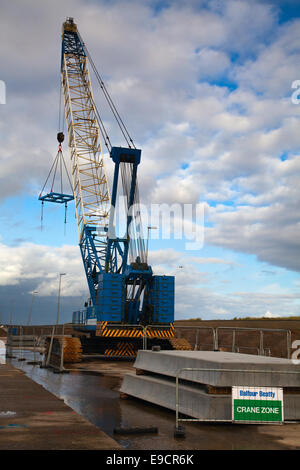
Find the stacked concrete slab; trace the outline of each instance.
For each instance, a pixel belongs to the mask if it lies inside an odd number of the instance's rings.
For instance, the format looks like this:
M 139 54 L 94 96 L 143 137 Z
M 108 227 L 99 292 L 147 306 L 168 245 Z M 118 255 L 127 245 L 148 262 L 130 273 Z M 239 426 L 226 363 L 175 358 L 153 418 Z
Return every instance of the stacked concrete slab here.
M 284 391 L 284 398 L 285 420 L 300 420 L 300 366 L 294 365 L 292 360 L 235 353 L 204 351 L 139 351 L 134 366 L 138 374 L 125 374 L 120 392 L 175 411 L 176 400 L 176 375 L 181 368 L 204 369 L 200 371 L 181 371 L 180 376 L 181 382 L 179 388 L 179 406 L 180 412 L 188 416 L 204 420 L 231 421 L 232 407 L 230 390 L 232 386 L 249 386 L 282 387 Z

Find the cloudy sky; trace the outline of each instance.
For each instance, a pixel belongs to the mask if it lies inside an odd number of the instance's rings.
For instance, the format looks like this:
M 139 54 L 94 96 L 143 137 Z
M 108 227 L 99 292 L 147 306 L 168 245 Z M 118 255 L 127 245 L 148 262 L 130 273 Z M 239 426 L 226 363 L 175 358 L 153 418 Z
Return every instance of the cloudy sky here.
M 3 322 L 21 323 L 27 320 L 33 291 L 38 291 L 32 310 L 32 323 L 50 323 L 55 321 L 59 273 L 66 272 L 62 280 L 61 321 L 70 321 L 74 310 L 81 309 L 88 292 L 79 250 L 74 208 L 69 204 L 66 228 L 63 208 L 45 206 L 41 231 L 41 208 L 38 197 L 57 151 L 56 134 L 58 130 L 61 26 L 67 16 L 73 17 L 99 71 L 138 147 L 142 148 L 142 163 L 139 170 L 140 197 L 144 204 L 201 204 L 204 209 L 204 245 L 197 250 L 187 250 L 185 239 L 163 239 L 159 231 L 150 242 L 149 260 L 155 272 L 176 274 L 176 318 L 227 319 L 246 316 L 279 316 L 300 315 L 300 196 L 299 187 L 300 165 L 300 102 L 300 29 L 300 6 L 298 1 L 252 0 L 191 0 L 187 1 L 123 0 L 68 0 L 62 1 L 0 0 L 0 80 L 6 84 L 6 104 L 0 104 L 0 205 L 0 315 Z M 94 82 L 95 98 L 114 145 L 124 144 Z M 64 156 L 68 159 L 68 149 L 64 146 Z M 104 156 L 109 172 L 111 164 Z

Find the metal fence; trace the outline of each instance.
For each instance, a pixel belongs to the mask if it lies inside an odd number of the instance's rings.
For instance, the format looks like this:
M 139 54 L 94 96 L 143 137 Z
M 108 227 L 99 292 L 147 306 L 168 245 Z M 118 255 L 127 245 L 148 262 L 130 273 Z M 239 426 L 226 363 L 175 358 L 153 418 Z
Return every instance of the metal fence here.
M 290 356 L 291 346 L 291 330 L 281 329 L 255 328 L 233 327 L 216 327 L 216 331 L 215 336 L 216 345 L 215 349 L 218 349 L 219 345 L 219 331 L 226 330 L 232 330 L 232 351 L 234 352 L 236 349 L 236 332 L 241 331 L 245 331 L 249 332 L 251 331 L 259 333 L 259 355 L 264 355 L 264 332 L 280 333 L 284 333 L 286 337 L 286 356 L 289 360 Z
M 207 346 L 212 346 L 210 347 L 214 348 L 216 343 L 216 337 L 215 339 L 216 332 L 214 327 L 204 326 L 176 326 L 175 324 L 175 331 L 179 338 L 181 335 L 181 331 L 179 330 L 190 330 L 194 331 L 195 334 L 194 339 L 194 350 L 198 350 L 201 345 L 199 345 L 199 332 L 202 330 L 208 330 L 211 334 L 211 338 L 212 340 L 210 344 L 206 343 Z
M 29 364 L 39 364 L 44 367 L 54 367 L 62 369 L 63 365 L 63 346 L 61 356 L 59 360 L 60 365 L 58 366 L 51 363 L 51 358 L 53 339 L 59 337 L 63 337 L 63 345 L 64 343 L 64 324 L 60 325 L 56 325 L 44 327 L 45 328 L 38 327 L 36 332 L 34 327 L 32 327 L 32 335 L 24 335 L 24 326 L 20 325 L 10 325 L 7 330 L 6 353 L 6 358 L 14 358 L 20 361 L 25 361 Z M 29 351 L 33 353 L 33 360 L 27 360 L 25 356 L 25 351 Z M 46 338 L 48 338 L 51 337 L 50 342 L 50 346 L 47 354 L 45 354 Z M 39 360 L 38 355 L 43 354 L 43 360 Z M 17 356 L 13 354 L 18 353 Z
M 239 352 L 243 349 L 247 349 L 249 353 L 253 353 L 260 355 L 264 355 L 271 356 L 271 351 L 270 347 L 265 347 L 264 340 L 264 333 L 284 333 L 286 340 L 286 358 L 290 359 L 291 349 L 291 331 L 286 329 L 251 328 L 241 327 L 220 327 L 198 326 L 175 326 L 175 331 L 179 337 L 181 334 L 181 330 L 185 331 L 189 330 L 193 332 L 189 335 L 193 337 L 191 341 L 194 345 L 194 350 L 201 350 L 203 346 L 208 349 L 210 348 L 216 351 L 225 346 L 228 349 L 232 352 Z M 249 332 L 257 332 L 259 336 L 257 347 L 246 346 L 237 344 L 236 333 L 240 331 Z M 222 344 L 220 340 L 220 332 L 224 331 L 232 332 L 231 343 L 226 345 Z M 201 330 L 208 330 L 211 337 L 211 343 L 205 342 L 205 344 L 199 342 L 199 334 Z
M 227 351 L 236 352 L 267 356 L 271 356 L 271 349 L 264 344 L 264 335 L 266 332 L 273 333 L 281 333 L 285 335 L 286 339 L 286 357 L 290 359 L 291 353 L 291 331 L 283 329 L 250 328 L 236 327 L 213 327 L 200 325 L 195 327 L 191 326 L 174 326 L 177 337 L 187 337 L 192 338 L 191 342 L 194 350 L 220 350 L 222 342 L 220 342 L 220 332 L 231 332 L 231 341 L 227 346 Z M 24 335 L 24 330 L 28 332 L 27 327 L 20 325 L 9 325 L 8 330 L 6 353 L 7 357 L 13 357 L 13 349 L 18 350 L 18 361 L 25 361 L 24 351 L 32 348 L 34 355 L 34 359 L 32 363 L 40 362 L 36 357 L 43 349 L 45 345 L 45 338 L 50 336 L 50 347 L 48 348 L 47 357 L 44 354 L 43 366 L 56 367 L 63 371 L 63 352 L 64 348 L 62 345 L 62 354 L 58 360 L 60 365 L 54 364 L 51 360 L 53 342 L 54 338 L 62 337 L 64 342 L 65 331 L 65 324 L 57 324 L 37 327 L 31 327 L 31 335 Z M 238 331 L 249 332 L 257 332 L 259 336 L 259 344 L 255 347 L 246 346 L 238 344 L 237 335 Z M 150 328 L 137 325 L 141 328 L 142 350 L 148 349 L 148 341 Z M 205 342 L 199 340 L 200 333 L 206 331 Z M 169 326 L 165 326 L 165 330 L 169 331 Z M 163 327 L 158 328 L 163 331 Z
M 260 424 L 265 423 L 280 424 L 286 421 L 300 421 L 300 368 L 291 363 L 289 370 L 252 369 L 208 368 L 181 368 L 176 372 L 175 411 L 176 418 L 174 436 L 183 436 L 185 432 L 184 427 L 178 423 L 185 422 L 223 422 L 253 424 Z

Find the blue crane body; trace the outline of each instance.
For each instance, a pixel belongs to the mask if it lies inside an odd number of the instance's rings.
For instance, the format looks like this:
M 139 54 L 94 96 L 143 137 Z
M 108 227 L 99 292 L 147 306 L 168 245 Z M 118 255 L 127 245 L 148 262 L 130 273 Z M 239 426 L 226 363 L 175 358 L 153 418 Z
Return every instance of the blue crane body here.
M 84 229 L 84 233 L 80 241 L 80 248 L 89 288 L 92 306 L 88 307 L 81 317 L 84 328 L 95 330 L 95 326 L 90 326 L 88 320 L 95 319 L 99 322 L 116 322 L 126 325 L 151 324 L 167 326 L 174 322 L 174 276 L 153 276 L 152 267 L 138 259 L 133 263 L 128 264 L 128 257 L 130 238 L 128 234 L 132 218 L 130 214 L 130 209 L 133 205 L 136 186 L 137 168 L 141 158 L 141 151 L 137 149 L 132 149 L 120 147 L 112 147 L 111 156 L 115 166 L 111 203 L 112 207 L 116 208 L 117 188 L 118 184 L 120 163 L 132 165 L 133 169 L 130 184 L 130 193 L 127 219 L 126 238 L 110 238 L 108 229 L 108 235 L 101 252 L 95 242 L 97 238 L 97 228 L 86 225 Z M 135 284 L 136 288 L 133 297 L 129 298 L 126 294 L 128 287 Z M 143 303 L 140 299 L 143 292 Z M 79 313 L 75 312 L 74 320 Z

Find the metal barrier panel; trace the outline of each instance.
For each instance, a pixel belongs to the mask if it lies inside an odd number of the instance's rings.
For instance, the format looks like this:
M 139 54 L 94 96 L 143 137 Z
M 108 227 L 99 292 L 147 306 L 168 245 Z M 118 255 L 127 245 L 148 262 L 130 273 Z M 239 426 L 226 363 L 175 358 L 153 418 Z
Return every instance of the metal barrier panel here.
M 258 355 L 265 355 L 264 340 L 264 332 L 277 333 L 281 332 L 286 334 L 286 357 L 290 360 L 291 344 L 291 331 L 284 329 L 253 328 L 239 327 L 228 327 L 223 326 L 215 328 L 215 350 L 217 350 L 221 347 L 219 343 L 219 330 L 232 330 L 232 344 L 231 346 L 232 352 L 237 352 L 236 339 L 236 332 L 241 331 L 251 331 L 259 333 L 259 344 Z M 270 349 L 269 347 L 268 355 L 271 355 Z M 239 346 L 240 348 L 243 347 L 244 349 L 244 346 Z
M 265 348 L 264 343 L 264 332 L 277 333 L 285 333 L 286 337 L 286 357 L 290 360 L 291 348 L 291 331 L 284 329 L 252 328 L 240 327 L 220 327 L 198 326 L 189 326 L 185 325 L 181 326 L 175 326 L 175 331 L 180 333 L 180 330 L 189 330 L 194 331 L 194 350 L 199 350 L 204 344 L 199 344 L 199 332 L 202 330 L 210 330 L 212 335 L 212 345 L 205 341 L 205 346 L 212 347 L 212 350 L 220 350 L 220 348 L 225 347 L 233 352 L 237 352 L 242 349 L 249 353 L 249 354 L 254 351 L 259 355 L 266 355 L 271 356 L 271 352 L 270 348 Z M 257 332 L 259 335 L 257 346 L 239 345 L 237 343 L 236 332 L 248 331 Z M 221 345 L 219 337 L 219 333 L 221 330 L 232 332 L 231 344 Z
M 171 325 L 148 325 L 144 327 L 143 328 L 143 350 L 147 350 L 147 340 L 148 338 L 152 338 L 169 339 L 174 337 L 175 335 L 175 329 L 173 324 L 169 324 Z
M 253 424 L 280 423 L 293 420 L 300 421 L 300 370 L 294 370 L 237 369 L 203 368 L 181 368 L 176 373 L 175 406 L 176 419 L 175 428 L 175 436 L 180 430 L 179 422 L 224 422 Z M 206 382 L 214 383 L 214 379 L 222 377 L 226 374 L 230 374 L 231 380 L 227 381 L 227 385 L 223 386 L 206 385 L 199 383 L 199 375 L 193 377 L 193 373 L 199 372 L 205 374 Z M 284 374 L 286 382 L 297 386 L 285 387 L 277 385 Z M 236 374 L 237 384 L 228 386 L 228 383 L 235 381 L 231 374 Z M 287 409 L 286 417 L 284 405 Z M 186 416 L 180 418 L 180 414 Z M 285 403 L 283 398 L 285 395 Z
M 8 329 L 6 351 L 6 357 L 18 359 L 18 361 L 25 361 L 32 365 L 41 363 L 42 362 L 37 360 L 37 347 L 41 351 L 43 347 L 41 343 L 46 338 L 50 335 L 42 331 L 50 327 L 42 328 L 39 335 L 35 335 L 35 329 L 33 329 L 33 335 L 24 335 L 24 327 L 21 325 L 14 326 L 10 325 Z M 50 332 L 51 337 L 48 352 L 45 352 L 42 367 L 52 367 L 60 370 L 64 370 L 63 364 L 64 362 L 64 351 L 65 325 L 63 324 L 59 325 L 57 324 L 52 326 L 52 332 Z M 55 364 L 51 362 L 51 358 L 53 347 L 53 342 L 54 338 L 62 338 L 61 352 L 58 358 L 58 362 Z M 33 352 L 33 360 L 28 360 L 24 354 L 26 350 Z M 19 351 L 17 356 L 13 355 L 13 350 Z
M 176 332 L 182 330 L 180 329 L 187 330 L 191 330 L 195 332 L 195 338 L 194 343 L 195 343 L 194 347 L 194 351 L 199 349 L 199 334 L 200 330 L 206 330 L 211 331 L 212 335 L 212 344 L 211 342 L 212 349 L 215 349 L 216 339 L 216 332 L 214 327 L 206 326 L 189 326 L 185 325 L 179 326 L 175 325 L 174 327 Z M 208 342 L 205 344 L 209 346 Z
M 232 421 L 234 422 L 248 424 L 278 424 L 283 423 L 284 419 L 283 388 L 281 387 L 258 387 L 236 386 L 232 388 Z
M 64 345 L 64 324 L 62 325 L 53 325 L 52 330 L 49 348 L 48 351 L 47 356 L 47 358 L 45 353 L 44 363 L 43 366 L 46 367 L 51 367 L 63 370 L 63 357 L 64 351 L 63 353 Z M 55 364 L 50 362 L 53 350 L 53 346 L 54 338 L 59 338 L 57 337 L 61 337 L 63 338 L 60 357 L 58 360 L 60 364 L 59 367 L 57 363 Z M 58 331 L 55 335 L 55 330 L 59 328 L 60 326 L 61 328 L 61 333 L 59 336 Z M 45 338 L 49 336 L 50 335 L 45 335 Z

